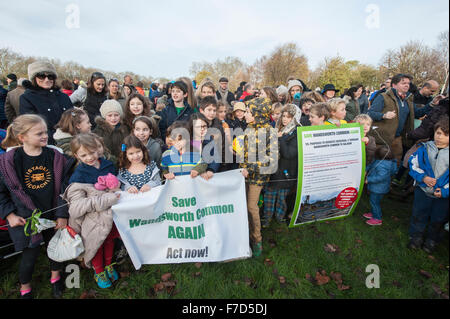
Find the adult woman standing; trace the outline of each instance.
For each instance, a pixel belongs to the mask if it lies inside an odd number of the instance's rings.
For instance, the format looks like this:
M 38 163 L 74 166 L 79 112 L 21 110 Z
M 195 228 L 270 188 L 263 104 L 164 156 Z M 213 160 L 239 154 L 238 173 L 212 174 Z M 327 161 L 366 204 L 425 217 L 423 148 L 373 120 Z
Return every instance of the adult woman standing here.
M 53 135 L 55 132 L 55 126 L 59 121 L 63 112 L 73 107 L 69 97 L 61 91 L 56 85 L 57 73 L 53 64 L 45 61 L 36 61 L 28 66 L 28 75 L 32 85 L 20 97 L 20 103 L 19 110 L 20 114 L 37 114 L 43 117 L 46 122 L 48 130 L 48 144 L 54 144 Z
M 101 115 L 99 110 L 102 104 L 107 98 L 107 94 L 106 81 L 105 77 L 102 73 L 98 72 L 94 72 L 91 76 L 88 82 L 87 89 L 87 94 L 86 99 L 84 103 L 84 109 L 88 114 L 92 127 L 94 128 L 96 124 L 95 119 L 96 116 Z
M 119 81 L 115 78 L 113 78 L 109 80 L 108 85 L 108 91 L 109 91 L 108 95 L 108 99 L 114 99 L 118 101 L 121 105 L 124 111 L 125 111 L 125 105 L 126 99 L 122 94 L 120 88 Z
M 360 114 L 360 109 L 358 101 L 358 99 L 362 93 L 362 89 L 358 89 L 357 87 L 352 87 L 347 90 L 347 91 L 344 97 L 344 99 L 346 102 L 346 115 L 344 119 L 344 120 L 348 122 L 352 122 L 356 116 Z

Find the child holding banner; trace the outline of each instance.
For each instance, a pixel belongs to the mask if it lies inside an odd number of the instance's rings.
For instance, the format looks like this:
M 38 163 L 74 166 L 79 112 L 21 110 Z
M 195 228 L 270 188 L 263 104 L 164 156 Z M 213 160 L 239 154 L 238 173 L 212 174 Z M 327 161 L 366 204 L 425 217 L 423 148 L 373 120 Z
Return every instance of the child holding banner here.
M 261 226 L 258 203 L 261 192 L 264 186 L 269 180 L 272 173 L 276 173 L 272 169 L 277 166 L 278 160 L 278 140 L 273 129 L 270 124 L 271 102 L 269 98 L 257 98 L 249 101 L 245 116 L 246 121 L 251 131 L 245 134 L 243 158 L 240 162 L 240 167 L 243 168 L 242 173 L 246 179 L 247 191 L 247 205 L 249 217 L 250 237 L 253 249 L 253 254 L 256 258 L 262 254 L 262 243 Z M 265 134 L 265 140 L 258 139 Z M 264 158 L 258 158 L 263 154 Z M 265 147 L 265 150 L 260 150 Z
M 425 240 L 422 249 L 429 254 L 433 252 L 437 243 L 441 240 L 441 234 L 445 221 L 448 220 L 449 174 L 449 117 L 445 117 L 437 122 L 434 128 L 434 141 L 430 141 L 422 144 L 419 148 L 409 159 L 410 175 L 414 178 L 415 182 L 414 200 L 409 232 L 410 238 L 408 248 L 412 249 L 416 249 L 422 246 L 424 234 Z M 428 223 L 428 231 L 424 233 Z
M 190 137 L 188 124 L 184 122 L 175 122 L 167 129 L 170 133 L 169 138 L 173 144 L 168 150 L 163 153 L 162 157 L 161 168 L 163 176 L 168 180 L 174 179 L 176 176 L 189 175 L 194 178 L 203 173 L 207 170 L 209 164 L 203 163 L 200 151 L 196 148 L 192 146 L 192 151 L 189 151 L 190 147 L 189 143 Z
M 359 123 L 363 128 L 364 136 L 361 141 L 365 143 L 366 159 L 366 166 L 372 162 L 373 161 L 376 148 L 376 142 L 374 137 L 366 134 L 371 130 L 371 128 L 373 120 L 372 119 L 369 115 L 365 114 L 359 114 L 354 118 L 354 122 Z
M 122 185 L 121 189 L 133 194 L 150 191 L 150 188 L 161 185 L 161 182 L 159 174 L 159 170 L 155 162 L 151 161 L 146 147 L 135 135 L 129 135 L 124 140 L 122 146 L 122 150 L 119 161 L 119 168 L 118 178 Z
M 71 140 L 71 151 L 80 163 L 75 170 L 69 181 L 70 184 L 63 195 L 69 204 L 69 226 L 81 235 L 85 249 L 84 260 L 85 266 L 94 268 L 95 273 L 94 278 L 100 288 L 107 288 L 111 286 L 113 281 L 118 280 L 118 274 L 112 263 L 114 248 L 114 239 L 120 236 L 113 222 L 111 207 L 116 204 L 120 195 L 106 190 L 99 183 L 102 179 L 106 181 L 106 185 L 112 191 L 119 190 L 120 182 L 115 178 L 116 170 L 113 163 L 98 155 L 100 150 L 98 143 L 93 134 L 78 134 Z
M 32 299 L 32 291 L 31 282 L 35 264 L 41 252 L 40 242 L 44 241 L 48 243 L 56 230 L 66 228 L 68 216 L 67 208 L 60 196 L 67 181 L 71 167 L 75 164 L 75 160 L 69 160 L 58 151 L 47 146 L 48 139 L 46 122 L 42 117 L 32 114 L 25 114 L 16 118 L 8 128 L 4 145 L 20 145 L 3 154 L 0 158 L 0 218 L 8 221 L 8 231 L 16 251 L 23 251 L 18 271 L 20 285 L 20 294 L 22 299 Z M 53 295 L 56 299 L 62 296 L 64 285 L 60 272 L 63 268 L 63 264 L 49 259 L 51 274 L 50 282 L 52 285 Z M 33 220 L 29 218 L 39 210 L 44 213 L 41 218 L 56 220 L 56 227 L 45 230 L 40 233 L 31 234 L 30 230 Z

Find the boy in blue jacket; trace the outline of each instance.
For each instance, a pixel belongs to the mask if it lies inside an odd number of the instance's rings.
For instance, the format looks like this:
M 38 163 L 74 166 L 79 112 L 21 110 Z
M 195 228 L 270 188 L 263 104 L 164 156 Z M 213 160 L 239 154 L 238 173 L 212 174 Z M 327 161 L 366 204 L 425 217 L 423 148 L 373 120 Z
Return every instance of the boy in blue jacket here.
M 382 220 L 381 201 L 384 195 L 388 193 L 390 189 L 391 176 L 397 173 L 397 164 L 389 148 L 385 146 L 379 146 L 375 152 L 375 159 L 366 169 L 367 173 L 366 182 L 368 185 L 368 189 L 370 193 L 369 198 L 372 211 L 362 215 L 368 219 L 366 223 L 369 225 L 374 226 L 382 225 Z
M 422 249 L 427 253 L 431 253 L 435 248 L 437 242 L 441 239 L 440 235 L 444 224 L 448 218 L 449 174 L 449 154 L 448 150 L 449 142 L 449 118 L 446 117 L 437 122 L 434 128 L 434 141 L 430 141 L 422 144 L 419 148 L 409 159 L 410 174 L 415 181 L 415 187 L 413 208 L 409 231 L 410 239 L 408 246 L 411 249 L 417 249 L 423 245 Z M 428 223 L 428 230 L 425 234 L 425 229 Z M 425 236 L 425 241 L 423 244 L 423 238 Z

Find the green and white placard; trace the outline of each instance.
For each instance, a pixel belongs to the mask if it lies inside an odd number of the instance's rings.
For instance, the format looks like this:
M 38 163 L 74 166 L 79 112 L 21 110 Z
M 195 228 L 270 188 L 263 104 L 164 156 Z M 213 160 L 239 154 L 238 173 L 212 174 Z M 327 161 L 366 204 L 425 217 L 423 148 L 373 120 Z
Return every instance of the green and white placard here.
M 362 127 L 357 123 L 344 124 L 339 127 L 332 125 L 301 127 L 297 128 L 298 148 L 298 178 L 296 202 L 289 227 L 293 227 L 319 221 L 338 219 L 346 217 L 352 214 L 361 196 L 364 183 L 365 171 L 365 148 L 362 138 L 364 137 Z

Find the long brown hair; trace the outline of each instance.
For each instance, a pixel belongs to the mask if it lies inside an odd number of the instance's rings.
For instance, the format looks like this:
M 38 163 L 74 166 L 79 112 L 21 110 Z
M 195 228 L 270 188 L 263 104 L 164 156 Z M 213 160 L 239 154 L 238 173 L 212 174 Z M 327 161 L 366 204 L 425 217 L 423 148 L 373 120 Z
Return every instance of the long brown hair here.
M 122 146 L 122 150 L 120 154 L 119 161 L 119 168 L 126 168 L 128 169 L 131 165 L 131 164 L 127 157 L 127 150 L 132 147 L 134 147 L 141 150 L 143 154 L 143 157 L 142 162 L 147 166 L 150 162 L 150 158 L 148 150 L 144 144 L 135 136 L 131 134 L 124 138 Z
M 143 103 L 143 111 L 141 115 L 139 116 L 150 116 L 150 112 L 151 108 L 149 102 L 145 97 L 138 93 L 132 93 L 127 99 L 125 104 L 125 108 L 124 123 L 130 128 L 132 128 L 133 124 L 133 120 L 135 119 L 136 115 L 133 114 L 130 109 L 130 103 L 132 99 L 137 98 Z
M 63 132 L 71 134 L 73 136 L 79 133 L 79 130 L 75 127 L 81 123 L 82 117 L 84 115 L 88 116 L 88 115 L 84 110 L 76 108 L 71 108 L 73 109 L 66 110 L 62 115 L 60 121 L 56 124 L 55 128 L 60 128 Z

